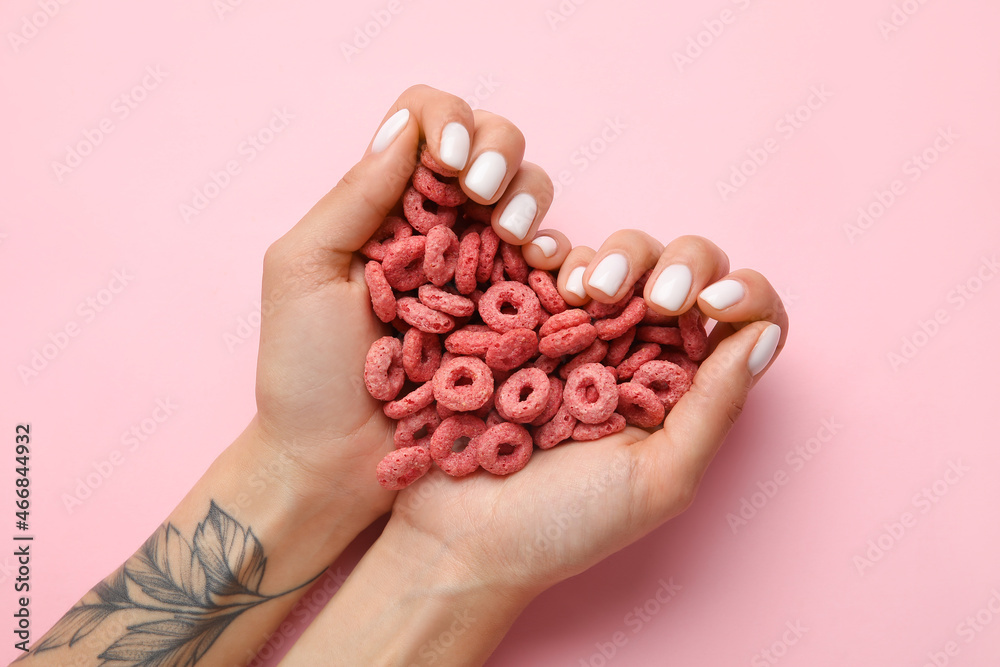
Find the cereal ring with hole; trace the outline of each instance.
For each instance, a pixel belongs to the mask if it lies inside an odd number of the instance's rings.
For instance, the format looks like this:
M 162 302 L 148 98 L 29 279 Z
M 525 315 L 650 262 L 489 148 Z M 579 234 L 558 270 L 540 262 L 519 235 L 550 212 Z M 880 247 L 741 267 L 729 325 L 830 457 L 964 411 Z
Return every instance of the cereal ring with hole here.
M 408 486 L 428 472 L 431 464 L 431 458 L 428 448 L 415 446 L 395 450 L 387 454 L 376 466 L 376 477 L 379 484 L 383 487 L 390 490 L 399 490 Z
M 427 382 L 432 378 L 434 373 L 440 365 L 442 352 L 439 338 L 436 334 L 424 332 L 414 326 L 404 334 L 402 346 L 402 361 L 404 370 L 411 381 L 416 382 Z
M 411 236 L 395 242 L 386 250 L 382 265 L 386 280 L 395 289 L 401 291 L 409 291 L 428 281 L 423 268 L 425 249 L 426 237 L 420 236 Z
M 632 287 L 618 300 L 612 303 L 604 303 L 592 300 L 582 308 L 595 319 L 602 319 L 616 317 L 623 311 L 630 301 L 634 293 L 634 287 Z
M 485 356 L 489 348 L 502 335 L 483 325 L 467 325 L 448 336 L 445 340 L 445 349 L 453 354 L 469 356 Z
M 538 338 L 533 330 L 522 328 L 515 328 L 499 336 L 490 346 L 485 355 L 485 360 L 490 369 L 505 371 L 516 369 L 536 355 L 538 348 Z
M 412 391 L 405 396 L 397 400 L 389 402 L 383 405 L 383 411 L 385 415 L 391 419 L 399 420 L 427 407 L 433 402 L 433 387 L 431 382 L 425 382 L 416 389 Z
M 483 420 L 468 414 L 459 414 L 443 420 L 433 434 L 430 447 L 430 456 L 444 472 L 452 476 L 463 476 L 471 473 L 479 467 L 476 449 L 471 444 L 474 439 L 485 431 L 487 427 Z
M 637 339 L 640 341 L 656 343 L 662 345 L 666 345 L 681 346 L 683 341 L 679 328 L 660 326 L 642 326 L 637 328 Z
M 412 177 L 412 184 L 415 189 L 427 198 L 440 206 L 451 207 L 458 207 L 469 198 L 456 181 L 441 181 L 434 172 L 423 165 L 418 164 Z
M 429 405 L 413 413 L 404 417 L 397 422 L 394 437 L 394 443 L 397 449 L 413 446 L 429 447 L 433 433 L 441 421 L 434 405 Z
M 487 282 L 490 278 L 493 271 L 495 258 L 499 248 L 500 240 L 498 236 L 491 226 L 486 226 L 480 234 L 481 239 L 477 271 L 476 277 L 478 282 L 483 283 Z M 489 225 L 488 219 L 486 224 Z
M 479 233 L 471 232 L 463 235 L 460 241 L 458 255 L 454 275 L 454 281 L 457 291 L 462 294 L 469 294 L 477 288 L 476 272 L 478 265 L 480 242 Z
M 662 423 L 665 415 L 665 409 L 663 403 L 655 393 L 647 387 L 635 382 L 626 382 L 618 385 L 619 399 L 617 411 L 624 416 L 628 424 L 634 425 L 642 428 L 652 428 Z
M 521 283 L 527 282 L 529 270 L 528 266 L 524 258 L 520 247 L 506 242 L 501 242 L 500 250 L 505 272 L 510 280 Z
M 645 343 L 637 346 L 634 352 L 617 366 L 617 376 L 618 380 L 627 380 L 631 378 L 638 368 L 649 361 L 656 359 L 660 355 L 661 349 L 657 343 Z
M 557 357 L 567 354 L 574 354 L 583 350 L 590 346 L 597 338 L 596 330 L 592 324 L 587 323 L 557 331 L 540 339 L 539 344 L 539 351 L 546 356 Z
M 666 410 L 670 410 L 691 386 L 691 379 L 686 371 L 677 365 L 665 360 L 652 360 L 642 365 L 635 373 L 632 381 L 647 387 L 652 390 L 663 403 Z
M 555 377 L 548 377 L 549 387 L 550 385 L 548 400 L 542 412 L 535 419 L 530 422 L 532 426 L 540 426 L 551 421 L 562 404 L 563 386 L 562 381 Z
M 391 336 L 385 336 L 375 341 L 371 346 L 366 356 L 364 379 L 366 387 L 373 398 L 383 401 L 389 401 L 395 399 L 402 387 L 405 380 L 405 374 L 402 364 L 402 345 L 399 340 Z
M 496 409 L 503 418 L 510 422 L 527 423 L 532 421 L 539 417 L 548 405 L 551 386 L 549 379 L 542 371 L 536 368 L 528 367 L 514 373 L 498 388 L 495 401 Z
M 610 342 L 609 349 L 604 361 L 606 365 L 618 367 L 628 353 L 636 334 L 636 330 L 633 326 L 622 335 L 616 338 Z
M 701 319 L 701 314 L 697 307 L 693 307 L 679 317 L 679 327 L 682 338 L 684 351 L 692 361 L 699 361 L 705 358 L 707 351 L 707 334 Z
M 442 363 L 433 378 L 435 399 L 444 406 L 453 410 L 464 412 L 478 409 L 487 403 L 494 390 L 494 377 L 489 367 L 479 358 L 468 356 L 459 356 Z
M 433 309 L 457 317 L 467 317 L 475 313 L 475 306 L 471 300 L 466 297 L 451 293 L 433 285 L 425 284 L 418 288 L 418 299 L 426 306 Z
M 583 324 L 589 324 L 591 320 L 590 316 L 583 309 L 570 309 L 551 316 L 539 330 L 539 336 L 544 337 L 561 330 L 571 328 Z
M 402 217 L 390 216 L 385 218 L 383 222 L 369 240 L 358 250 L 370 259 L 380 261 L 384 259 L 385 252 L 394 241 L 412 236 L 413 230 Z
M 494 206 L 490 205 L 480 204 L 472 200 L 467 200 L 463 206 L 463 213 L 465 217 L 488 226 L 491 224 L 491 219 Z
M 563 366 L 559 371 L 560 378 L 566 379 L 571 372 L 577 368 L 585 364 L 602 362 L 608 352 L 609 344 L 598 338 L 588 347 L 576 355 Z
M 674 350 L 665 350 L 656 358 L 668 361 L 677 365 L 687 372 L 692 382 L 699 368 L 699 364 L 688 357 L 685 353 Z
M 396 300 L 392 288 L 386 279 L 380 262 L 373 260 L 365 264 L 364 278 L 370 293 L 370 297 L 374 312 L 381 321 L 387 323 L 392 321 L 396 315 Z
M 534 442 L 541 450 L 549 449 L 562 442 L 572 437 L 573 432 L 578 422 L 567 409 L 566 404 L 562 403 L 551 420 L 533 430 Z
M 543 308 L 549 313 L 554 315 L 566 311 L 568 306 L 564 299 L 560 295 L 557 288 L 556 281 L 548 271 L 537 269 L 532 269 L 528 275 L 528 284 L 536 293 Z
M 626 419 L 621 415 L 617 413 L 612 413 L 606 421 L 596 424 L 578 423 L 575 427 L 572 434 L 572 438 L 577 441 L 587 441 L 596 440 L 624 430 L 626 426 Z
M 533 451 L 533 441 L 526 428 L 518 424 L 503 422 L 490 427 L 473 441 L 480 466 L 496 475 L 507 475 L 518 471 L 525 467 Z
M 496 331 L 503 333 L 515 328 L 535 329 L 542 308 L 535 293 L 525 284 L 509 281 L 492 284 L 480 299 L 478 310 L 485 324 Z M 504 312 L 506 306 L 513 309 L 513 313 Z
M 641 321 L 647 310 L 646 304 L 642 297 L 633 297 L 617 317 L 600 320 L 594 323 L 599 338 L 606 341 L 616 338 L 622 335 Z
M 454 177 L 458 175 L 458 171 L 450 167 L 443 165 L 436 160 L 431 153 L 428 145 L 425 143 L 421 145 L 419 158 L 422 165 L 433 172 L 446 177 Z
M 423 264 L 424 273 L 431 282 L 440 287 L 452 279 L 457 265 L 459 246 L 458 237 L 452 229 L 442 225 L 438 225 L 427 231 Z
M 427 333 L 446 333 L 454 328 L 455 322 L 452 317 L 442 312 L 429 308 L 414 297 L 402 297 L 397 300 L 397 313 L 399 317 L 412 326 Z
M 403 199 L 403 210 L 405 218 L 414 229 L 422 234 L 427 234 L 433 227 L 441 225 L 451 228 L 455 223 L 458 211 L 452 207 L 440 206 L 426 197 L 410 185 L 404 194 Z
M 574 417 L 580 421 L 589 424 L 598 424 L 607 420 L 617 407 L 618 399 L 617 385 L 613 376 L 609 374 L 603 365 L 598 363 L 584 364 L 568 375 L 564 390 L 563 403 Z

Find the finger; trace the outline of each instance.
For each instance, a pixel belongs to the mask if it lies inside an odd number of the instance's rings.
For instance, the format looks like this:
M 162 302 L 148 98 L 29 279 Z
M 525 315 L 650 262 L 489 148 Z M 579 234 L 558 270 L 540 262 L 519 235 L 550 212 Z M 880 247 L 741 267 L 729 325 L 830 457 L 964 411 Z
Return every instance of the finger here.
M 668 415 L 663 428 L 632 446 L 638 469 L 635 502 L 653 508 L 653 512 L 663 518 L 684 509 L 693 498 L 700 480 L 724 439 L 741 413 L 755 375 L 761 372 L 776 351 L 780 331 L 776 325 L 765 322 L 755 322 L 726 339 L 717 348 L 701 365 L 688 392 L 680 399 Z
M 475 131 L 472 140 L 469 163 L 459 177 L 463 188 L 474 202 L 484 204 L 490 204 L 496 202 L 519 169 L 524 152 L 525 143 L 523 135 L 517 127 L 501 116 L 477 109 L 474 113 L 475 123 Z
M 520 168 L 506 187 L 495 207 L 492 220 L 494 229 L 503 241 L 516 245 L 521 245 L 532 238 L 552 202 L 553 194 L 553 186 L 550 178 L 540 166 L 526 162 L 521 162 Z
M 588 295 L 595 300 L 606 303 L 612 303 L 621 298 L 643 274 L 655 264 L 663 248 L 661 243 L 646 233 L 638 230 L 619 230 L 610 235 L 590 263 L 585 273 L 584 282 Z
M 563 233 L 556 230 L 543 230 L 537 232 L 530 243 L 521 246 L 523 255 L 527 263 L 532 267 L 550 271 L 559 269 L 564 263 L 572 248 L 570 241 Z
M 729 272 L 729 258 L 718 246 L 707 239 L 697 236 L 682 236 L 669 243 L 663 251 L 645 287 L 644 295 L 648 305 L 661 314 L 674 315 L 685 312 L 694 305 L 701 290 Z
M 579 246 L 571 249 L 559 271 L 557 286 L 561 295 L 572 308 L 581 306 L 590 300 L 584 286 L 583 277 L 589 263 L 595 254 L 594 250 L 586 246 Z
M 714 349 L 722 340 L 750 323 L 763 320 L 777 324 L 781 329 L 782 334 L 778 347 L 778 352 L 783 347 L 788 330 L 788 317 L 780 297 L 766 278 L 758 272 L 748 269 L 742 269 L 733 272 L 704 290 L 698 295 L 698 306 L 701 311 L 718 322 L 709 338 L 709 350 Z

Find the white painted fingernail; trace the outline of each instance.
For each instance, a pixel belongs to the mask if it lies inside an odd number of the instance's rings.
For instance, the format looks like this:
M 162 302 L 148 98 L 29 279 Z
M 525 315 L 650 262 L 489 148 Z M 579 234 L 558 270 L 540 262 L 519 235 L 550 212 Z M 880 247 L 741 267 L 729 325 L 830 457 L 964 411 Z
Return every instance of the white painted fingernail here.
M 389 118 L 384 123 L 377 133 L 372 144 L 372 153 L 378 153 L 386 149 L 404 128 L 408 122 L 410 114 L 408 110 L 404 108 L 399 110 Z
M 536 236 L 532 241 L 531 244 L 539 248 L 542 253 L 545 257 L 553 257 L 557 251 L 558 247 L 556 240 L 549 236 L 543 236 Z
M 779 326 L 775 324 L 770 324 L 760 335 L 757 342 L 749 355 L 748 364 L 749 373 L 754 376 L 764 369 L 770 361 L 773 356 L 779 341 L 781 334 L 781 330 Z
M 507 165 L 505 159 L 500 153 L 493 151 L 488 151 L 479 155 L 468 171 L 465 178 L 465 186 L 484 200 L 492 199 L 503 180 L 506 174 Z
M 565 286 L 566 291 L 570 292 L 580 298 L 586 298 L 587 296 L 583 283 L 583 277 L 586 267 L 580 266 L 572 270 L 569 274 L 566 281 Z
M 678 311 L 687 299 L 692 283 L 692 274 L 689 268 L 682 264 L 673 264 L 664 269 L 656 279 L 650 293 L 650 301 L 669 311 Z
M 706 287 L 699 295 L 700 298 L 717 310 L 723 310 L 739 302 L 745 295 L 745 291 L 743 285 L 739 282 L 735 280 L 723 280 Z
M 520 193 L 509 201 L 499 217 L 498 224 L 518 239 L 523 239 L 527 233 L 534 219 L 537 209 L 537 205 L 534 197 L 527 193 Z
M 621 287 L 629 272 L 628 260 L 624 255 L 617 253 L 612 253 L 603 258 L 593 271 L 589 280 L 590 287 L 597 289 L 609 296 L 615 295 Z
M 469 134 L 465 126 L 457 122 L 450 122 L 442 130 L 440 146 L 440 159 L 444 164 L 457 170 L 461 170 L 465 167 L 468 157 L 470 146 L 470 139 Z

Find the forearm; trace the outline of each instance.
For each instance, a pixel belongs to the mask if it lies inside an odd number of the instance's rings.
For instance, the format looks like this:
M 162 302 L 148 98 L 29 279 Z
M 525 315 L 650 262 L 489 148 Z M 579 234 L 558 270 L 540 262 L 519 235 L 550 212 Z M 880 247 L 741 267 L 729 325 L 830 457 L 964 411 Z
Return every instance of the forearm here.
M 369 510 L 344 504 L 332 507 L 329 495 L 321 501 L 293 486 L 301 475 L 294 461 L 263 441 L 251 425 L 218 458 L 166 520 L 123 566 L 93 589 L 43 637 L 36 641 L 21 665 L 91 665 L 104 659 L 133 659 L 137 665 L 142 658 L 162 655 L 164 665 L 187 664 L 184 659 L 194 657 L 199 665 L 241 664 L 262 644 L 307 587 L 372 518 Z
M 409 532 L 403 542 L 390 525 L 352 573 L 337 594 L 318 616 L 282 662 L 282 667 L 369 665 L 380 667 L 426 665 L 467 667 L 482 664 L 490 655 L 523 609 L 537 592 L 516 590 L 480 583 L 429 539 Z

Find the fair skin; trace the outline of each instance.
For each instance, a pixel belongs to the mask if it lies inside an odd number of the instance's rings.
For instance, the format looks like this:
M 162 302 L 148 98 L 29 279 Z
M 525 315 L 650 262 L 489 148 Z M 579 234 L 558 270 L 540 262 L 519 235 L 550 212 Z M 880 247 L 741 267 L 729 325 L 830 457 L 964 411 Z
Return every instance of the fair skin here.
M 780 351 L 788 327 L 781 301 L 764 277 L 750 269 L 730 272 L 728 258 L 717 246 L 699 237 L 679 237 L 665 246 L 642 231 L 615 231 L 598 250 L 572 246 L 562 233 L 545 230 L 557 247 L 550 257 L 531 242 L 552 200 L 552 184 L 541 168 L 523 161 L 524 137 L 503 117 L 470 108 L 461 99 L 421 85 L 405 90 L 383 119 L 408 108 L 406 124 L 379 153 L 372 150 L 296 225 L 268 249 L 264 261 L 261 336 L 256 389 L 258 413 L 242 435 L 224 451 L 166 521 L 177 532 L 139 552 L 124 564 L 129 576 L 104 580 L 131 602 L 95 587 L 22 661 L 27 665 L 92 664 L 101 656 L 137 660 L 159 651 L 166 665 L 193 657 L 198 665 L 238 664 L 279 624 L 306 586 L 371 521 L 392 510 L 385 530 L 343 586 L 286 657 L 282 665 L 468 665 L 483 663 L 523 608 L 542 591 L 638 539 L 691 505 L 701 478 L 763 371 L 750 356 L 769 322 L 781 327 Z M 459 179 L 464 184 L 470 167 L 485 150 L 504 155 L 507 173 L 489 199 L 465 188 L 475 202 L 497 205 L 492 224 L 503 240 L 520 245 L 530 266 L 559 272 L 559 290 L 570 305 L 618 300 L 647 269 L 654 269 L 643 294 L 651 310 L 676 315 L 695 305 L 718 323 L 710 337 L 711 355 L 703 362 L 692 387 L 657 430 L 629 428 L 608 438 L 536 451 L 527 468 L 506 478 L 481 472 L 453 479 L 436 469 L 401 493 L 387 491 L 374 483 L 374 466 L 392 448 L 393 425 L 360 383 L 367 348 L 385 329 L 372 312 L 357 251 L 401 198 L 422 140 L 438 158 L 442 128 L 454 121 L 465 127 L 470 137 L 469 157 Z M 670 312 L 652 301 L 649 293 L 660 270 L 681 262 L 693 275 L 688 297 Z M 531 193 L 539 206 L 525 237 L 517 238 L 496 223 L 507 202 L 518 193 Z M 595 266 L 612 252 L 628 258 L 628 276 L 614 294 L 606 294 L 587 283 Z M 742 284 L 744 297 L 720 312 L 699 297 L 700 290 L 725 278 Z M 565 289 L 570 272 L 584 266 L 585 298 Z M 221 554 L 221 565 L 201 567 L 190 550 Z M 251 527 L 268 566 L 253 568 Z M 446 650 L 435 640 L 449 631 L 455 640 Z M 264 492 L 246 480 L 264 479 Z M 224 612 L 227 623 L 211 625 Z

